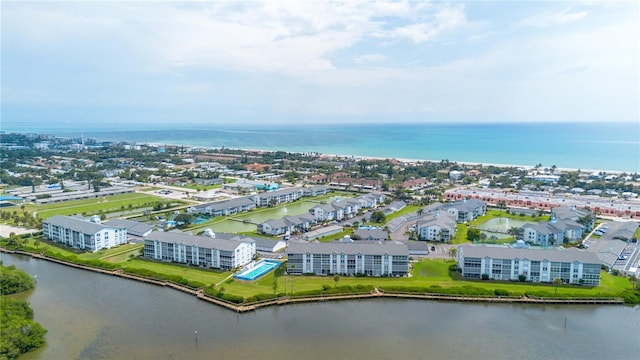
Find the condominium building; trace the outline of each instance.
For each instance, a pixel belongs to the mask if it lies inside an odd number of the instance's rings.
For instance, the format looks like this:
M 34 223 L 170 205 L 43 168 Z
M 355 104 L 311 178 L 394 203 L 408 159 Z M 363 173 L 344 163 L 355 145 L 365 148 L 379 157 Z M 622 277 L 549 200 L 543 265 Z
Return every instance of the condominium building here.
M 251 238 L 234 234 L 216 233 L 209 236 L 195 235 L 179 232 L 153 232 L 145 239 L 143 256 L 148 259 L 158 260 L 227 270 L 243 266 L 250 262 L 256 252 L 256 242 Z
M 127 243 L 128 239 L 127 232 L 127 227 L 123 225 L 118 226 L 102 224 L 99 217 L 94 216 L 90 219 L 85 219 L 79 216 L 68 216 L 56 215 L 43 222 L 43 233 L 45 238 L 75 248 L 94 252 L 104 248 L 110 248 L 118 245 Z
M 409 253 L 406 244 L 393 242 L 351 243 L 302 243 L 290 242 L 287 251 L 288 259 L 288 273 L 293 274 L 307 274 L 324 275 L 335 274 L 354 275 L 359 274 L 373 276 L 404 276 L 408 274 L 408 259 Z
M 489 279 L 518 281 L 523 276 L 525 281 L 536 282 L 552 282 L 557 278 L 566 284 L 581 284 L 593 286 L 599 286 L 601 263 L 596 253 L 574 249 L 553 248 L 549 249 L 538 249 L 516 248 L 504 246 L 485 246 L 463 245 L 458 247 L 458 264 L 465 278 L 479 279 L 488 276 Z
M 467 200 L 466 197 L 464 200 L 447 203 L 443 206 L 444 211 L 448 212 L 455 217 L 458 223 L 466 223 L 475 219 L 482 215 L 486 214 L 487 207 L 486 202 L 475 199 L 471 199 Z

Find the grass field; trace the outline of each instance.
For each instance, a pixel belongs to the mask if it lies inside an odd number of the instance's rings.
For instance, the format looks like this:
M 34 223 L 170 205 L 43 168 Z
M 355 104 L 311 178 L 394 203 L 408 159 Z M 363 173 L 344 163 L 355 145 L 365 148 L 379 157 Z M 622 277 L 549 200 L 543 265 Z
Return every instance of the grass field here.
M 97 198 L 72 201 L 39 205 L 26 205 L 25 210 L 32 212 L 36 212 L 41 218 L 46 219 L 55 215 L 63 215 L 84 214 L 88 215 L 114 212 L 145 207 L 151 207 L 158 202 L 162 202 L 166 199 L 152 195 L 137 193 L 110 196 L 105 198 Z M 175 204 L 183 204 L 177 200 L 171 200 Z
M 47 249 L 47 253 L 63 257 L 74 255 L 83 260 L 100 260 L 118 264 L 123 268 L 147 269 L 161 274 L 176 275 L 188 280 L 210 285 L 219 284 L 217 288 L 224 287 L 226 293 L 249 298 L 258 294 L 274 294 L 274 280 L 276 284 L 276 293 L 290 292 L 293 285 L 294 292 L 320 290 L 325 286 L 332 287 L 336 285 L 333 276 L 284 276 L 284 265 L 254 282 L 239 281 L 229 278 L 232 274 L 228 271 L 208 270 L 181 265 L 142 260 L 138 258 L 131 258 L 131 254 L 138 255 L 142 245 L 129 244 L 106 250 L 102 250 L 95 253 L 82 253 L 45 241 L 40 238 L 29 239 L 26 249 L 36 250 L 34 239 L 41 241 L 36 251 Z M 506 290 L 516 297 L 528 293 L 544 293 L 548 296 L 569 297 L 617 297 L 622 291 L 631 289 L 631 282 L 626 278 L 601 272 L 601 286 L 591 288 L 582 286 L 562 285 L 557 288 L 550 284 L 541 284 L 495 281 L 473 281 L 453 279 L 450 275 L 449 266 L 455 264 L 454 260 L 446 259 L 427 259 L 412 263 L 411 276 L 401 278 L 381 277 L 340 277 L 337 286 L 351 285 L 349 286 L 366 285 L 384 288 L 388 286 L 413 287 L 425 288 L 436 285 L 443 288 L 471 286 L 492 291 L 496 289 Z

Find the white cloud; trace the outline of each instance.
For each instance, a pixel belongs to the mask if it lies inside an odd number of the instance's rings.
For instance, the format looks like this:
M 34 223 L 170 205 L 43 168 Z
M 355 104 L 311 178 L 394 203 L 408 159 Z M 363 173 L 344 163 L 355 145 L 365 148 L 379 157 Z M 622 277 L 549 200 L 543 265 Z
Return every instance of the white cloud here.
M 628 119 L 638 112 L 638 52 L 637 17 L 627 15 L 628 3 L 603 10 L 594 5 L 587 10 L 557 9 L 557 4 L 539 3 L 525 5 L 518 13 L 537 14 L 519 22 L 515 29 L 509 23 L 512 19 L 491 11 L 499 3 L 385 2 L 270 1 L 266 2 L 154 2 L 38 3 L 6 2 L 2 3 L 3 105 L 28 104 L 32 93 L 36 103 L 93 104 L 176 108 L 176 113 L 188 105 L 191 112 L 266 115 L 270 113 L 327 116 L 397 116 L 464 120 L 505 118 L 515 120 L 551 117 L 578 119 L 603 118 L 609 112 Z M 618 105 L 612 111 L 606 102 Z M 606 19 L 596 16 L 602 13 L 610 17 Z M 575 26 L 551 26 L 571 23 Z
M 586 17 L 589 13 L 586 11 L 581 11 L 575 12 L 570 9 L 566 9 L 559 12 L 541 14 L 529 17 L 522 20 L 518 23 L 519 26 L 528 27 L 537 27 L 542 28 L 561 25 L 564 25 L 578 21 Z
M 353 62 L 357 64 L 378 63 L 386 62 L 387 58 L 385 55 L 380 54 L 364 54 L 366 55 L 362 55 L 354 57 Z

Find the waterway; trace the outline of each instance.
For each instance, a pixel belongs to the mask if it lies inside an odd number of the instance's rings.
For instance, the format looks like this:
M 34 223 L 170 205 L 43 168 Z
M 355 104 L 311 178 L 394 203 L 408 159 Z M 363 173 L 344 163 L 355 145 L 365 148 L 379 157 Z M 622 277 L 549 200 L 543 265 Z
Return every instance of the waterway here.
M 47 346 L 27 355 L 23 359 L 352 359 L 636 359 L 640 351 L 640 307 L 610 306 L 568 306 L 453 303 L 412 300 L 386 300 L 382 299 L 318 303 L 266 308 L 244 314 L 238 314 L 198 300 L 192 296 L 170 289 L 67 267 L 45 261 L 17 255 L 0 254 L 5 265 L 14 264 L 38 279 L 36 289 L 19 295 L 30 302 L 35 312 L 35 319 L 48 329 Z

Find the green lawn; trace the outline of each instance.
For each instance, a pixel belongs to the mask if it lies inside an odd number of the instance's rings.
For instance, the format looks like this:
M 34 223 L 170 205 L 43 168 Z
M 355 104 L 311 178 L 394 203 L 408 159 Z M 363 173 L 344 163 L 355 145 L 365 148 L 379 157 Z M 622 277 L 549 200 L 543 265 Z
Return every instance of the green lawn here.
M 40 238 L 30 238 L 25 248 L 35 250 L 34 240 L 39 239 L 38 252 L 47 249 L 47 253 L 65 257 L 72 255 L 85 260 L 101 260 L 119 264 L 124 268 L 146 269 L 159 273 L 179 276 L 188 280 L 210 285 L 221 283 L 217 288 L 224 287 L 226 293 L 238 296 L 249 297 L 259 294 L 273 294 L 274 278 L 277 278 L 277 293 L 284 293 L 286 285 L 288 294 L 293 286 L 295 292 L 319 290 L 326 286 L 332 287 L 336 285 L 332 276 L 283 276 L 283 267 L 253 282 L 249 282 L 227 279 L 233 273 L 226 271 L 208 270 L 181 265 L 144 260 L 137 258 L 131 258 L 129 254 L 138 254 L 142 245 L 129 244 L 94 253 L 81 253 L 44 241 Z M 412 264 L 411 276 L 402 278 L 380 277 L 341 277 L 337 286 L 346 286 L 367 285 L 384 288 L 388 286 L 413 287 L 425 288 L 436 285 L 445 288 L 470 286 L 492 291 L 496 289 L 508 290 L 513 296 L 520 296 L 526 293 L 540 294 L 541 296 L 590 297 L 618 297 L 622 291 L 631 289 L 631 283 L 626 277 L 614 276 L 602 271 L 600 286 L 592 288 L 580 286 L 565 285 L 557 287 L 557 295 L 555 286 L 548 284 L 539 284 L 512 282 L 455 280 L 450 277 L 449 266 L 455 263 L 453 259 L 426 259 Z
M 156 196 L 139 193 L 132 193 L 130 194 L 125 194 L 110 196 L 103 198 L 95 198 L 47 204 L 39 205 L 33 205 L 29 204 L 25 206 L 25 211 L 36 212 L 41 218 L 46 219 L 55 215 L 69 215 L 85 213 L 87 215 L 114 212 L 122 211 L 144 207 L 151 207 L 159 201 L 164 201 L 164 199 Z M 176 200 L 171 201 L 175 204 L 183 204 L 183 202 Z
M 122 268 L 145 269 L 160 273 L 170 275 L 177 275 L 191 281 L 197 281 L 208 285 L 218 283 L 227 277 L 232 273 L 215 270 L 208 270 L 180 265 L 174 264 L 143 260 L 141 259 L 130 259 L 122 263 Z

